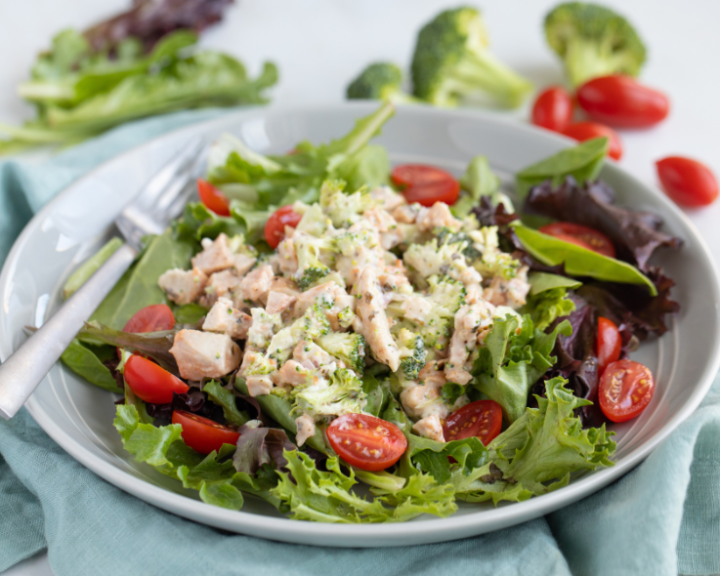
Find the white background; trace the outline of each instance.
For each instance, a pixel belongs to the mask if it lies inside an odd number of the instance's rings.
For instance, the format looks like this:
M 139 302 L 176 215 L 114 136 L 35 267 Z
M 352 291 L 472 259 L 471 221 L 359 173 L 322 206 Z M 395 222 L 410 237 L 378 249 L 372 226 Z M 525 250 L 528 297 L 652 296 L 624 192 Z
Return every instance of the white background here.
M 281 78 L 272 95 L 274 102 L 285 104 L 342 101 L 347 83 L 370 61 L 393 60 L 405 68 L 409 65 L 418 28 L 442 9 L 461 3 L 431 0 L 237 0 L 222 24 L 204 33 L 203 46 L 221 49 L 241 58 L 255 75 L 266 58 L 279 65 Z M 603 0 L 633 21 L 649 48 L 649 58 L 641 76 L 644 82 L 665 91 L 672 99 L 672 114 L 663 124 L 650 130 L 621 132 L 626 152 L 620 164 L 650 185 L 656 183 L 654 161 L 669 155 L 688 155 L 704 162 L 720 176 L 720 32 L 720 1 L 714 0 Z M 130 0 L 24 0 L 20 2 L 0 0 L 0 122 L 17 123 L 31 115 L 31 110 L 14 95 L 17 84 L 25 79 L 37 52 L 47 47 L 53 34 L 65 27 L 84 28 L 129 6 Z M 495 52 L 502 60 L 533 81 L 538 88 L 564 81 L 558 61 L 546 46 L 542 30 L 542 19 L 555 0 L 486 0 L 477 7 L 482 8 Z M 688 212 L 720 262 L 720 201 L 711 207 Z M 52 574 L 45 554 L 6 571 L 7 576 L 36 576 Z M 524 122 L 528 115 L 527 108 L 508 114 Z

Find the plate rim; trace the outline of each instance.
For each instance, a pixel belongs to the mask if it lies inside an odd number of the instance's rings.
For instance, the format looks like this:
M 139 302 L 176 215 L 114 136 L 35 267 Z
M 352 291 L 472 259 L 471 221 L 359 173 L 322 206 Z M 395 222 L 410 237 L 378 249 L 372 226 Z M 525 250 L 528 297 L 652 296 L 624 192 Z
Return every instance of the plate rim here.
M 195 500 L 142 480 L 104 460 L 73 439 L 55 422 L 32 396 L 26 404 L 27 410 L 45 432 L 78 462 L 122 490 L 164 510 L 213 526 L 281 541 L 328 546 L 394 546 L 446 541 L 481 533 L 473 528 L 478 522 L 478 514 L 482 514 L 483 524 L 492 524 L 486 531 L 491 531 L 532 519 L 563 507 L 592 494 L 628 472 L 641 462 L 684 421 L 695 411 L 707 394 L 720 368 L 720 353 L 716 353 L 706 366 L 693 394 L 687 398 L 674 417 L 667 421 L 657 432 L 611 467 L 595 471 L 559 490 L 522 502 L 487 510 L 418 522 L 403 523 L 402 535 L 398 537 L 397 524 L 327 524 L 273 517 L 248 512 L 227 510 Z M 38 222 L 52 213 L 56 204 L 76 186 L 102 172 L 108 164 L 119 162 L 157 144 L 161 141 L 210 130 L 229 121 L 275 114 L 335 113 L 355 110 L 354 116 L 377 109 L 375 103 L 358 102 L 329 105 L 292 105 L 245 108 L 231 111 L 216 118 L 195 123 L 162 134 L 105 161 L 71 183 L 51 199 L 28 223 L 13 244 L 0 273 L 0 289 L 4 290 L 12 276 L 18 254 Z M 635 187 L 647 189 L 692 232 L 700 253 L 713 281 L 714 305 L 720 304 L 720 274 L 706 242 L 688 216 L 671 202 L 656 186 L 648 185 L 614 162 L 606 162 L 606 168 L 623 176 Z M 575 144 L 572 140 L 508 118 L 477 110 L 440 110 L 428 107 L 403 107 L 413 113 L 474 119 L 537 135 L 540 131 L 544 137 L 564 145 Z M 13 343 L 0 340 L 0 361 L 5 359 Z M 720 333 L 715 332 L 713 348 L 720 351 Z

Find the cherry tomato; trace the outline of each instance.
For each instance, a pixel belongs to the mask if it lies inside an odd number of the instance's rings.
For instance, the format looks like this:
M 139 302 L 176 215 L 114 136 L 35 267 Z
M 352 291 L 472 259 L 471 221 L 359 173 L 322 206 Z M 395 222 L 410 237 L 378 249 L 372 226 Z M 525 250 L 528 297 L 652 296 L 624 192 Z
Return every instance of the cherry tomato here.
M 296 227 L 301 220 L 302 216 L 294 211 L 291 205 L 287 205 L 280 208 L 273 213 L 269 218 L 265 226 L 265 239 L 271 248 L 276 248 L 285 236 L 285 226 Z
M 451 206 L 457 201 L 460 191 L 460 184 L 452 175 L 440 169 L 431 166 L 418 164 L 407 164 L 394 167 L 390 176 L 394 184 L 400 188 L 408 203 L 418 203 L 429 208 L 437 202 L 443 202 Z
M 478 437 L 485 446 L 500 433 L 502 425 L 502 410 L 499 404 L 492 400 L 479 400 L 468 404 L 454 412 L 447 419 L 443 427 L 445 441 L 459 440 L 471 437 Z
M 562 87 L 554 86 L 543 91 L 537 98 L 533 106 L 532 113 L 532 123 L 536 125 L 554 131 L 561 132 L 572 123 L 573 111 L 573 103 L 571 95 Z
M 622 345 L 622 339 L 618 327 L 610 320 L 600 316 L 598 319 L 597 344 L 598 371 L 601 376 L 607 366 L 612 363 L 617 361 L 620 357 Z
M 172 424 L 181 424 L 182 428 L 181 436 L 184 442 L 191 448 L 202 454 L 208 454 L 221 448 L 223 444 L 228 444 L 235 445 L 240 435 L 238 432 L 211 420 L 188 412 L 175 410 L 172 415 Z
M 608 257 L 614 258 L 616 254 L 614 246 L 607 236 L 592 228 L 574 223 L 566 222 L 557 222 L 540 227 L 539 231 L 565 241 L 570 242 Z
M 614 422 L 624 422 L 637 416 L 646 408 L 653 396 L 655 388 L 655 384 L 651 371 L 643 365 L 634 361 L 625 359 L 614 362 L 607 366 L 600 379 L 599 390 L 599 400 L 600 408 L 607 418 Z
M 579 122 L 570 125 L 561 133 L 580 142 L 599 137 L 607 137 L 609 140 L 609 145 L 608 156 L 616 160 L 620 160 L 622 156 L 623 152 L 622 144 L 619 135 L 613 130 L 605 125 L 593 122 Z
M 185 393 L 189 390 L 189 386 L 181 380 L 150 360 L 134 353 L 125 363 L 124 374 L 125 380 L 132 391 L 141 399 L 146 402 L 156 404 L 166 404 L 172 401 L 173 392 L 180 394 Z
M 643 85 L 630 76 L 618 75 L 607 76 L 595 78 L 580 86 L 577 91 L 577 99 L 581 108 L 594 119 L 612 126 L 631 128 L 642 128 L 652 126 L 666 118 L 669 112 L 669 99 L 663 93 Z
M 355 467 L 369 471 L 378 471 L 386 469 L 396 463 L 407 448 L 407 441 L 403 433 L 398 427 L 391 423 L 376 417 L 364 414 L 346 414 L 335 419 L 327 428 L 327 436 L 331 446 L 342 460 Z
M 675 156 L 665 158 L 656 162 L 658 176 L 667 195 L 678 204 L 690 207 L 698 207 L 708 205 L 715 201 L 718 196 L 718 182 L 710 169 L 700 162 L 684 157 Z
M 175 321 L 173 313 L 169 306 L 165 304 L 157 304 L 144 307 L 133 315 L 123 328 L 123 331 L 129 333 L 141 333 L 170 330 L 174 327 Z
M 197 179 L 199 198 L 205 206 L 211 211 L 220 216 L 230 216 L 229 200 L 224 194 L 209 183 L 201 179 Z

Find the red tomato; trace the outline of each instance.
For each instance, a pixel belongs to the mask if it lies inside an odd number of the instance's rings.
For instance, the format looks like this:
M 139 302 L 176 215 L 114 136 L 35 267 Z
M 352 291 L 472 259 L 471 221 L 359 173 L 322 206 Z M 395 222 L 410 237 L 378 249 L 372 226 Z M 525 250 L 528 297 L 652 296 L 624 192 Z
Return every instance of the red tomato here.
M 229 200 L 224 194 L 209 183 L 201 179 L 197 179 L 199 198 L 205 206 L 211 211 L 220 216 L 230 216 Z
M 391 423 L 376 417 L 364 414 L 346 414 L 335 419 L 327 428 L 327 436 L 331 446 L 342 460 L 355 467 L 369 471 L 378 471 L 386 469 L 396 463 L 407 448 L 407 440 L 402 432 L 398 427 Z
M 475 436 L 485 445 L 491 441 L 500 433 L 502 425 L 502 410 L 499 404 L 492 400 L 479 400 L 468 404 L 451 414 L 447 419 L 443 427 L 445 440 L 448 441 L 459 440 Z
M 287 205 L 280 208 L 271 215 L 266 223 L 264 232 L 266 241 L 272 248 L 276 248 L 285 236 L 285 227 L 288 226 L 295 228 L 301 220 L 302 216 L 294 211 L 291 205 Z
M 598 320 L 597 345 L 598 369 L 600 376 L 609 364 L 617 361 L 620 357 L 622 345 L 622 341 L 620 333 L 617 326 L 610 320 L 600 316 Z
M 577 97 L 580 107 L 594 119 L 612 126 L 631 128 L 642 128 L 652 126 L 666 118 L 669 112 L 669 99 L 663 93 L 648 87 L 644 86 L 632 77 L 620 75 L 613 75 L 604 77 L 594 78 L 577 89 Z
M 125 380 L 132 391 L 141 399 L 146 402 L 156 404 L 166 404 L 172 401 L 173 392 L 180 394 L 188 392 L 189 387 L 181 380 L 150 360 L 138 355 L 134 354 L 125 362 L 124 374 Z
M 579 122 L 570 125 L 561 133 L 580 142 L 599 137 L 607 137 L 609 140 L 609 145 L 608 156 L 616 160 L 620 160 L 623 153 L 622 144 L 619 135 L 613 130 L 605 125 L 593 122 Z
M 440 169 L 431 166 L 418 164 L 407 164 L 394 167 L 390 176 L 394 184 L 400 188 L 407 202 L 412 203 L 416 202 L 429 208 L 437 202 L 443 202 L 451 206 L 457 201 L 460 191 L 459 182 L 450 174 Z
M 601 377 L 598 391 L 600 408 L 607 418 L 614 422 L 623 422 L 638 416 L 648 405 L 654 394 L 655 384 L 651 371 L 643 365 L 635 361 L 624 359 L 612 363 L 608 365 Z
M 172 416 L 172 424 L 181 424 L 182 428 L 181 436 L 184 442 L 191 448 L 202 454 L 208 454 L 221 448 L 223 444 L 228 444 L 235 445 L 241 434 L 225 426 L 219 424 L 209 419 L 184 411 L 174 410 Z
M 718 183 L 712 171 L 702 163 L 683 157 L 675 156 L 665 158 L 656 162 L 658 176 L 667 195 L 678 204 L 690 207 L 697 207 L 709 205 L 718 197 Z
M 537 98 L 533 106 L 532 113 L 532 123 L 536 125 L 554 131 L 561 132 L 572 122 L 573 112 L 573 102 L 570 94 L 563 87 L 553 86 L 543 91 Z
M 172 311 L 166 304 L 157 304 L 144 307 L 133 315 L 123 328 L 123 331 L 129 333 L 141 333 L 170 330 L 175 326 L 175 320 Z
M 574 223 L 566 222 L 557 222 L 540 227 L 539 231 L 565 241 L 570 242 L 608 257 L 614 258 L 616 254 L 614 246 L 607 236 L 592 228 Z

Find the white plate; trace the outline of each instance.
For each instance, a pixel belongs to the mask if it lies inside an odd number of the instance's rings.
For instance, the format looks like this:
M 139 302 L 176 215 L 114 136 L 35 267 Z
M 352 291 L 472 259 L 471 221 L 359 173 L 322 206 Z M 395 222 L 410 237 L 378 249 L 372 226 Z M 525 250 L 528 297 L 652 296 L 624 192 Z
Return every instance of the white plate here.
M 611 427 L 619 434 L 614 466 L 580 477 L 563 489 L 522 503 L 499 506 L 461 504 L 457 514 L 444 520 L 428 516 L 400 525 L 333 525 L 292 521 L 282 517 L 267 504 L 249 498 L 240 513 L 203 504 L 195 494 L 143 464 L 136 464 L 124 450 L 113 426 L 114 408 L 112 395 L 91 386 L 58 363 L 28 402 L 26 407 L 45 431 L 77 460 L 114 485 L 154 505 L 187 518 L 224 529 L 283 541 L 320 545 L 363 547 L 420 544 L 461 538 L 510 526 L 545 514 L 591 494 L 633 468 L 698 406 L 711 385 L 720 363 L 720 293 L 718 277 L 707 248 L 685 216 L 661 193 L 645 186 L 611 162 L 604 169 L 601 177 L 614 187 L 621 203 L 637 209 L 650 209 L 664 216 L 667 230 L 685 240 L 685 247 L 678 253 L 666 251 L 656 260 L 678 284 L 672 295 L 683 305 L 666 336 L 642 346 L 636 357 L 652 369 L 658 382 L 655 397 L 639 419 Z M 371 113 L 375 105 L 360 103 L 300 109 L 255 109 L 165 135 L 106 163 L 66 189 L 33 219 L 16 242 L 0 276 L 0 300 L 4 310 L 0 323 L 0 357 L 4 360 L 23 339 L 22 328 L 59 304 L 59 291 L 72 270 L 106 240 L 111 231 L 110 225 L 131 194 L 153 175 L 190 137 L 199 134 L 212 138 L 225 131 L 236 134 L 261 152 L 283 153 L 303 139 L 319 143 L 344 134 L 358 117 Z M 387 124 L 378 142 L 386 146 L 393 162 L 427 162 L 460 174 L 472 156 L 484 153 L 504 180 L 511 181 L 512 173 L 571 144 L 568 140 L 525 125 L 471 112 L 406 107 Z

